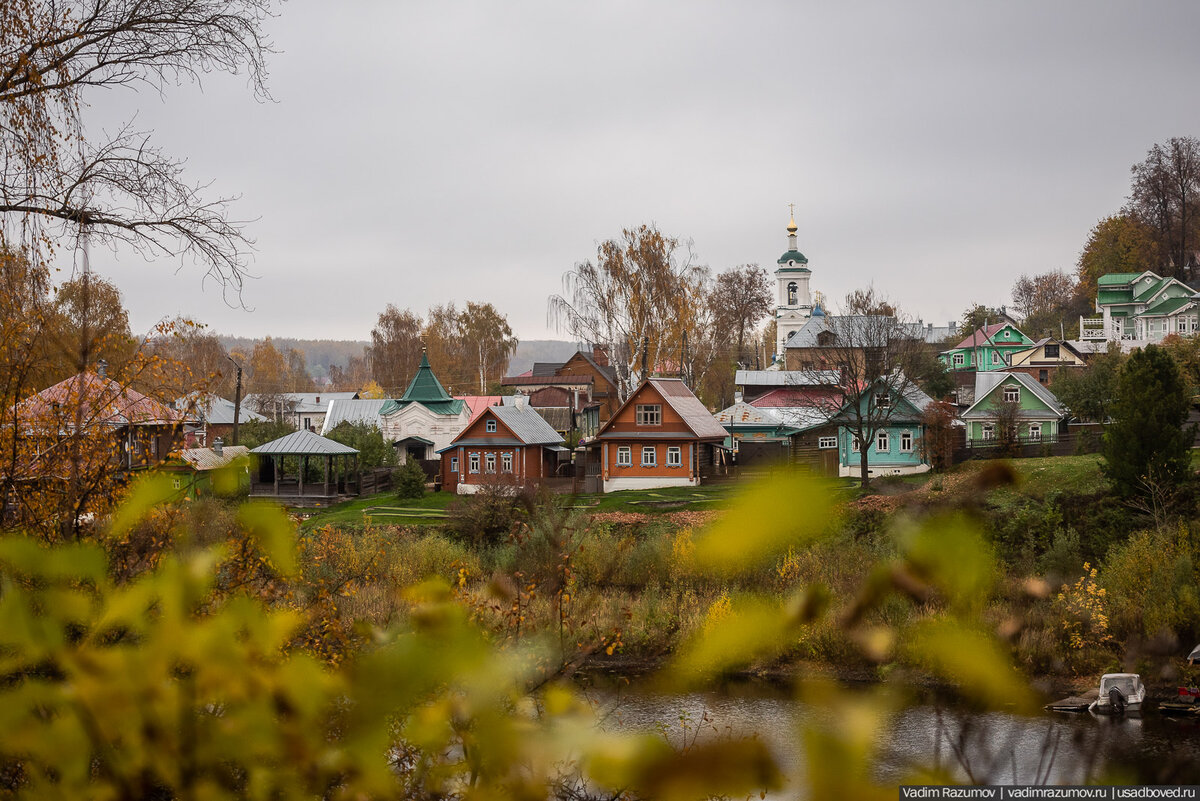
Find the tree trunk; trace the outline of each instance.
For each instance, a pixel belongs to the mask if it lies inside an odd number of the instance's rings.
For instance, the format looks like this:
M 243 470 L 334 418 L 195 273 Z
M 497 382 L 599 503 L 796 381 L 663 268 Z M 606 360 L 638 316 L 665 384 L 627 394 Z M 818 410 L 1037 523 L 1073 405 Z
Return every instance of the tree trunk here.
M 867 489 L 870 483 L 868 449 L 869 443 L 865 441 L 860 441 L 860 467 L 861 489 Z

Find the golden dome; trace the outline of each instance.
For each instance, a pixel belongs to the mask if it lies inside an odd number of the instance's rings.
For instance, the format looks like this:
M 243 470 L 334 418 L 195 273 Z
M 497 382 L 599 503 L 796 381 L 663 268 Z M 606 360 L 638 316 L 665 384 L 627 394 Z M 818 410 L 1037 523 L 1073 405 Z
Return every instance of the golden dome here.
M 795 234 L 798 229 L 793 216 L 790 220 L 787 229 L 790 234 Z

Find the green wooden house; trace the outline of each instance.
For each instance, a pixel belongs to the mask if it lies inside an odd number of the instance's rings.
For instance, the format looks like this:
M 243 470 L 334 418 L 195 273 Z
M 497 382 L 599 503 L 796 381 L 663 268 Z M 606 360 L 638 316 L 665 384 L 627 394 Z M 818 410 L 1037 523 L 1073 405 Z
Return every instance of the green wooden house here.
M 1080 319 L 1080 337 L 1084 340 L 1132 340 L 1142 342 L 1158 342 L 1172 334 L 1187 336 L 1200 332 L 1200 315 L 1197 292 L 1177 279 L 1162 277 L 1150 271 L 1139 273 L 1113 273 L 1099 276 L 1095 309 L 1100 316 Z
M 1066 424 L 1068 412 L 1053 393 L 1029 374 L 1021 372 L 981 372 L 976 374 L 975 401 L 960 417 L 967 427 L 967 447 L 987 447 L 995 445 L 1001 437 L 1002 409 L 1006 403 L 1017 403 L 1016 421 L 1017 429 L 1016 436 L 1019 444 L 1055 443 Z
M 175 490 L 179 491 L 179 497 L 193 499 L 214 493 L 214 476 L 222 470 L 226 479 L 223 491 L 231 491 L 235 483 L 237 494 L 247 494 L 250 487 L 250 449 L 245 446 L 223 446 L 219 437 L 212 448 L 190 448 L 179 451 L 178 456 L 161 465 L 160 470 L 168 475 Z
M 1005 321 L 980 328 L 965 338 L 954 347 L 939 354 L 939 358 L 949 369 L 957 371 L 984 371 L 1004 369 L 1010 362 L 1011 354 L 1026 349 L 1036 344 L 1011 322 Z

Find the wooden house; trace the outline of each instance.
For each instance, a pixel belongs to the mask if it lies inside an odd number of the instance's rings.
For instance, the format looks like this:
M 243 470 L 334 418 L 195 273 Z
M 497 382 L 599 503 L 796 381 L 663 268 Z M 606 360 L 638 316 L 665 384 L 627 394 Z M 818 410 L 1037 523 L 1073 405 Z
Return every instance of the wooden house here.
M 999 426 L 1007 424 L 1003 421 L 1005 403 L 1013 406 L 1012 423 L 1016 425 L 1015 443 L 1020 445 L 1056 442 L 1060 432 L 1065 430 L 1068 412 L 1052 392 L 1027 373 L 984 372 L 976 375 L 975 402 L 960 417 L 967 426 L 967 447 L 986 447 L 995 445 L 1004 438 Z
M 520 375 L 506 377 L 501 381 L 503 385 L 512 387 L 533 397 L 543 390 L 554 389 L 570 396 L 570 401 L 557 404 L 575 409 L 574 414 L 578 416 L 588 407 L 596 406 L 601 424 L 608 421 L 619 405 L 619 390 L 616 370 L 611 366 L 606 351 L 599 346 L 588 350 L 580 350 L 562 364 L 538 363 L 530 370 Z M 534 402 L 535 406 L 550 406 L 548 402 Z M 582 427 L 577 419 L 575 425 L 577 429 Z
M 699 485 L 703 474 L 718 461 L 727 432 L 679 378 L 650 378 L 641 384 L 600 430 L 596 437 L 588 446 L 590 464 L 598 464 L 599 487 L 605 492 L 628 489 Z
M 1053 379 L 1056 372 L 1062 369 L 1086 369 L 1086 357 L 1069 342 L 1044 337 L 1028 349 L 1012 352 L 1009 356 L 1008 372 L 1022 372 L 1028 374 L 1043 385 L 1048 385 Z
M 240 494 L 248 494 L 250 486 L 250 449 L 245 446 L 223 445 L 221 438 L 215 438 L 212 447 L 186 448 L 179 452 L 178 457 L 163 464 L 161 470 L 171 478 L 174 489 L 184 498 L 193 499 L 212 494 L 214 490 L 214 475 L 222 470 L 230 471 L 230 489 L 235 489 Z
M 487 406 L 441 451 L 441 483 L 444 490 L 464 494 L 472 494 L 489 485 L 504 485 L 526 488 L 536 486 L 555 476 L 559 462 L 559 454 L 567 453 L 562 436 L 522 399 L 514 406 Z

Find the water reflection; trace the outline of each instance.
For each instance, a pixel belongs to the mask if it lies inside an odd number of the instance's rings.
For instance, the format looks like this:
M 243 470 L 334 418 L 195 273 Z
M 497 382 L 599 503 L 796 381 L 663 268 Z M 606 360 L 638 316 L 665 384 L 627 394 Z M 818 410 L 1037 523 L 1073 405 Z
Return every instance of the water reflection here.
M 1200 781 L 1200 743 L 1196 723 L 1137 717 L 1115 718 L 1086 714 L 1025 717 L 1000 713 L 979 714 L 951 707 L 923 704 L 906 708 L 879 734 L 876 778 L 883 784 L 899 784 L 919 769 L 933 768 L 962 782 L 1002 784 L 1082 784 L 1092 782 L 1190 783 Z M 803 798 L 805 764 L 800 732 L 802 725 L 831 726 L 830 710 L 797 702 L 782 688 L 756 683 L 738 683 L 715 692 L 663 695 L 635 688 L 608 688 L 594 692 L 608 728 L 627 731 L 657 731 L 677 745 L 687 741 L 754 735 L 768 744 L 789 778 L 789 786 L 775 798 Z

